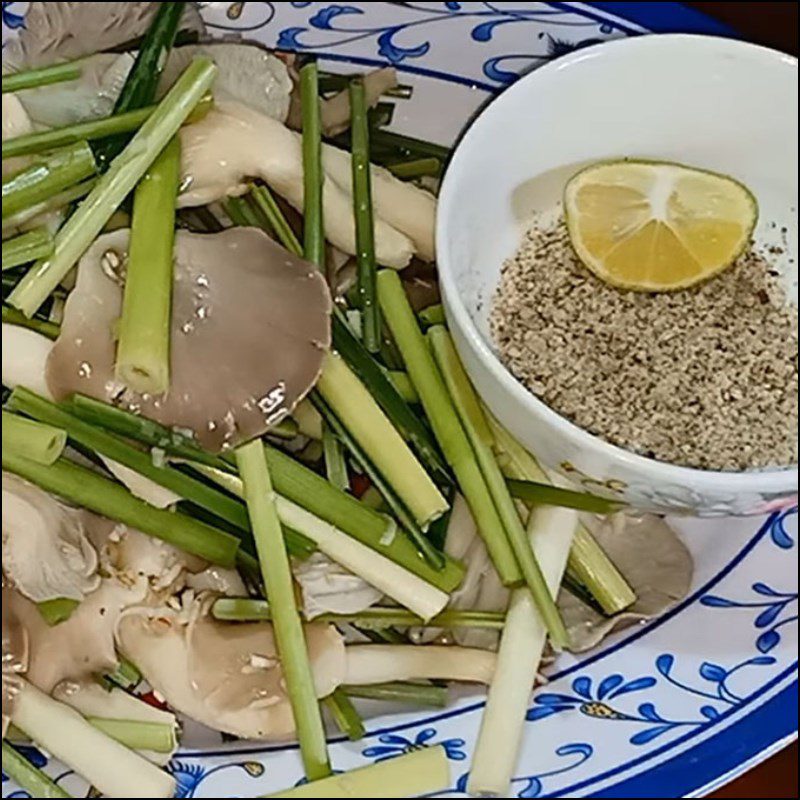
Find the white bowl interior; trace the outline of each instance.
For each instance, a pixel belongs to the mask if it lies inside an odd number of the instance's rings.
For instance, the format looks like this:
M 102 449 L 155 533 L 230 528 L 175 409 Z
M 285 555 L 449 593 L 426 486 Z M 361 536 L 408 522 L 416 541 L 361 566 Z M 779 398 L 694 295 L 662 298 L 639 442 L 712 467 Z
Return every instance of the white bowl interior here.
M 593 47 L 554 62 L 523 79 L 491 104 L 466 134 L 450 166 L 440 209 L 439 233 L 448 237 L 438 248 L 448 252 L 444 286 L 450 311 L 462 306 L 486 342 L 491 345 L 487 321 L 502 262 L 513 253 L 535 214 L 552 214 L 560 200 L 565 181 L 585 163 L 616 157 L 642 157 L 675 161 L 729 174 L 748 185 L 758 199 L 761 214 L 755 235 L 758 244 L 782 246 L 784 254 L 775 258 L 790 295 L 797 304 L 797 93 L 796 60 L 765 49 L 717 38 L 678 35 L 640 38 Z

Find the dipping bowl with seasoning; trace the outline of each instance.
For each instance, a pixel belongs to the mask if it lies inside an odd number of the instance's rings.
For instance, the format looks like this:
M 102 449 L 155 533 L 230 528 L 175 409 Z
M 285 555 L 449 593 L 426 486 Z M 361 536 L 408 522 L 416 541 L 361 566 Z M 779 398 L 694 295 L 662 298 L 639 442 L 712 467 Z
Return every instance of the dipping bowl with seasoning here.
M 547 466 L 585 490 L 655 512 L 712 515 L 756 514 L 797 501 L 797 61 L 793 57 L 738 41 L 690 35 L 658 35 L 607 43 L 575 52 L 525 76 L 485 109 L 463 136 L 443 181 L 437 223 L 438 266 L 447 320 L 468 373 L 491 412 Z M 742 223 L 744 245 L 734 262 L 688 287 L 676 281 L 671 291 L 654 291 L 651 284 L 622 286 L 587 265 L 586 248 L 576 242 L 574 209 L 564 209 L 565 188 L 576 174 L 593 164 L 620 163 L 629 177 L 630 159 L 641 163 L 632 183 L 651 181 L 652 215 L 680 213 L 684 199 L 709 205 L 694 212 L 695 255 L 700 263 L 726 231 L 717 218 L 745 213 L 751 197 L 753 229 Z M 610 169 L 598 194 L 585 193 L 586 235 L 597 240 L 595 215 L 603 216 L 615 202 L 629 203 L 627 182 Z M 739 199 L 701 188 L 702 180 L 681 165 L 730 177 L 742 190 Z M 628 244 L 630 263 L 648 259 L 648 244 Z M 681 259 L 667 248 L 660 264 L 668 273 Z M 609 236 L 626 235 L 625 224 L 614 224 Z

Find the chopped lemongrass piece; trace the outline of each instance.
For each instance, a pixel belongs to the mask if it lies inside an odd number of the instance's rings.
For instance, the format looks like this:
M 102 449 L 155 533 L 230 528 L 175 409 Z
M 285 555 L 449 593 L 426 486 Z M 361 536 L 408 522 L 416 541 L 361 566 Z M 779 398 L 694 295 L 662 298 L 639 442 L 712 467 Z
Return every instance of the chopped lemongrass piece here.
M 40 769 L 35 766 L 23 755 L 4 739 L 2 743 L 2 768 L 5 780 L 6 775 L 27 793 L 27 796 L 35 798 L 70 798 L 74 796 L 69 794 Z
M 421 177 L 430 176 L 436 177 L 440 175 L 442 167 L 442 163 L 437 157 L 428 157 L 410 161 L 387 164 L 387 168 L 397 177 L 405 180 L 409 180 Z
M 512 479 L 507 481 L 509 490 L 512 496 L 527 503 L 539 505 L 552 505 L 575 509 L 581 511 L 598 514 L 612 514 L 622 509 L 625 504 L 618 501 L 611 500 L 587 493 L 579 492 L 561 488 L 545 483 Z
M 61 456 L 66 444 L 67 434 L 60 428 L 22 417 L 3 409 L 2 414 L 2 429 L 3 449 L 24 457 L 42 465 L 51 465 Z
M 456 410 L 507 536 L 520 570 L 550 635 L 553 646 L 558 651 L 568 644 L 568 636 L 559 612 L 534 554 L 523 523 L 492 449 L 493 437 L 479 400 L 461 363 L 449 334 L 443 326 L 433 326 L 427 334 L 435 360 Z
M 363 722 L 348 696 L 342 689 L 337 688 L 333 693 L 324 698 L 323 702 L 340 731 L 346 735 L 352 742 L 362 739 L 366 732 Z
M 49 626 L 54 626 L 62 623 L 69 619 L 79 605 L 79 601 L 69 598 L 61 597 L 37 603 L 37 608 L 42 617 Z
M 576 532 L 567 567 L 568 574 L 587 589 L 606 615 L 613 615 L 622 611 L 636 602 L 636 594 L 596 540 L 585 527 L 580 526 Z
M 54 244 L 52 235 L 45 227 L 39 227 L 8 240 L 2 242 L 2 270 L 4 271 L 38 259 L 48 257 L 53 251 Z
M 402 798 L 424 796 L 433 796 L 447 789 L 451 785 L 449 762 L 443 747 L 436 745 L 347 772 L 313 783 L 308 783 L 264 797 L 277 798 L 328 798 L 332 800 L 339 798 Z
M 374 226 L 369 153 L 369 130 L 365 89 L 362 78 L 354 78 L 349 85 L 349 94 L 351 113 L 351 167 L 356 241 L 357 285 L 358 306 L 362 312 L 362 340 L 369 353 L 379 352 L 382 339 L 380 308 L 377 298 Z
M 63 209 L 71 203 L 87 195 L 95 185 L 97 178 L 92 177 L 49 197 L 42 201 L 3 218 L 2 223 L 4 232 L 8 229 L 18 228 L 38 216 L 48 212 Z
M 423 679 L 444 680 L 490 684 L 495 671 L 496 654 L 487 650 L 451 645 L 429 645 L 359 644 L 346 647 L 346 673 L 344 683 L 362 685 L 392 681 L 419 680 Z
M 116 377 L 133 391 L 141 393 L 162 394 L 170 388 L 170 338 L 173 274 L 173 248 L 175 228 L 175 202 L 180 180 L 180 140 L 175 136 L 154 161 L 136 188 L 134 195 L 130 240 L 121 316 L 119 322 L 116 362 Z
M 56 235 L 56 250 L 51 258 L 36 263 L 19 283 L 9 297 L 8 302 L 28 316 L 32 316 L 80 258 L 125 198 L 132 190 L 161 151 L 172 138 L 211 85 L 217 72 L 216 66 L 209 59 L 197 58 L 184 72 L 120 155 L 116 157 L 89 194 Z
M 268 436 L 286 440 L 292 439 L 300 433 L 298 424 L 294 419 L 288 417 L 270 426 L 265 435 Z
M 335 349 L 365 386 L 404 440 L 408 442 L 437 484 L 448 486 L 452 484 L 452 477 L 429 430 L 400 394 L 377 360 L 368 352 L 361 341 L 348 326 L 340 309 L 335 306 L 332 318 L 332 336 Z
M 323 430 L 322 440 L 326 477 L 335 487 L 343 491 L 349 489 L 349 480 L 343 447 L 340 441 L 330 427 L 326 425 Z
M 157 106 L 151 105 L 146 107 L 57 128 L 49 129 L 10 138 L 2 142 L 2 159 L 25 155 L 36 154 L 53 150 L 57 148 L 86 141 L 95 141 L 118 134 L 135 132 L 151 116 Z M 198 104 L 185 122 L 195 121 L 209 110 L 213 103 L 210 95 L 206 95 Z
M 139 684 L 142 680 L 142 676 L 136 666 L 124 657 L 120 657 L 117 667 L 113 673 L 106 675 L 108 679 L 123 689 L 130 690 Z
M 262 185 L 257 185 L 252 187 L 250 194 L 256 206 L 263 214 L 273 229 L 278 239 L 285 248 L 296 255 L 303 256 L 303 249 L 297 237 L 282 212 L 274 197 L 268 188 Z
M 16 309 L 3 305 L 2 308 L 2 323 L 26 328 L 34 331 L 52 340 L 56 339 L 60 332 L 60 326 L 54 323 L 36 318 L 29 318 Z
M 348 695 L 353 698 L 402 703 L 412 705 L 439 708 L 444 708 L 448 705 L 449 693 L 448 688 L 444 686 L 397 681 L 362 686 L 358 685 L 344 685 L 340 688 Z
M 325 260 L 325 240 L 323 218 L 323 185 L 324 175 L 321 164 L 321 116 L 317 65 L 315 61 L 311 61 L 300 68 L 300 92 L 302 111 L 303 201 L 304 221 L 304 234 L 303 249 L 305 259 L 320 268 L 324 268 Z
M 90 716 L 85 719 L 95 728 L 131 750 L 144 750 L 156 753 L 172 753 L 177 746 L 175 726 L 170 724 L 137 720 L 127 720 Z
M 157 10 L 137 52 L 136 58 L 127 76 L 114 106 L 114 113 L 121 113 L 148 106 L 154 102 L 159 82 L 169 57 L 185 7 L 186 2 L 165 2 L 158 5 Z M 103 171 L 123 150 L 129 138 L 121 134 L 106 140 L 96 149 L 98 160 Z M 166 139 L 156 151 L 160 151 L 166 143 Z
M 325 359 L 322 374 L 317 384 L 318 390 L 332 410 L 362 448 L 376 468 L 386 479 L 420 525 L 424 527 L 445 513 L 448 507 L 446 500 L 364 386 L 339 355 L 328 353 Z
M 2 461 L 3 468 L 69 502 L 130 526 L 216 564 L 228 567 L 235 565 L 239 542 L 236 537 L 180 513 L 155 508 L 135 497 L 121 485 L 92 470 L 68 461 L 63 458 L 48 466 L 38 464 L 30 459 L 13 454 L 7 448 L 3 448 Z
M 392 383 L 405 401 L 411 403 L 419 403 L 419 397 L 407 373 L 401 370 L 387 370 L 386 373 Z
M 316 440 L 321 440 L 323 433 L 323 420 L 319 413 L 309 400 L 305 398 L 294 410 L 292 415 L 298 426 L 299 433 L 309 438 Z
M 172 798 L 177 784 L 170 775 L 96 729 L 77 712 L 52 698 L 21 678 L 21 687 L 16 697 L 12 720 L 34 743 L 73 770 L 105 795 L 111 797 L 129 797 L 135 791 L 137 798 Z
M 419 312 L 418 315 L 420 322 L 426 327 L 430 327 L 434 325 L 444 325 L 446 321 L 443 305 L 439 304 L 434 304 L 436 305 L 429 306 Z
M 8 225 L 7 218 L 31 206 L 44 202 L 53 196 L 95 174 L 96 165 L 93 153 L 85 141 L 45 155 L 36 159 L 30 166 L 4 180 L 2 184 L 2 210 L 4 225 Z
M 634 591 L 588 530 L 580 524 L 575 534 L 568 564 L 567 572 L 593 596 L 604 611 L 610 614 L 616 613 L 631 605 L 637 599 Z M 535 459 L 488 411 L 487 417 L 494 436 L 495 446 L 504 472 L 509 479 L 537 482 L 552 482 Z
M 273 629 L 289 698 L 293 713 L 305 772 L 309 781 L 316 781 L 331 774 L 323 726 L 301 620 L 295 601 L 293 582 L 289 558 L 284 545 L 282 530 L 264 450 L 260 441 L 256 440 L 238 448 L 236 455 L 267 595 L 273 613 Z
M 507 797 L 516 766 L 526 713 L 547 637 L 547 631 L 528 592 L 518 588 L 512 593 L 505 626 L 498 649 L 496 671 L 490 686 L 468 782 L 468 793 L 477 796 Z M 534 508 L 528 526 L 532 546 L 544 573 L 548 590 L 553 598 L 558 594 L 578 517 L 574 511 L 555 507 Z
M 2 90 L 3 94 L 75 80 L 80 78 L 83 66 L 80 60 L 23 71 L 10 73 L 2 75 Z
M 351 624 L 363 629 L 383 629 L 394 626 L 405 627 L 459 628 L 474 627 L 502 630 L 506 615 L 499 612 L 460 610 L 445 610 L 426 621 L 404 608 L 372 607 L 358 612 L 348 613 L 324 613 L 314 617 L 315 621 L 337 624 Z M 269 604 L 262 600 L 255 600 L 244 598 L 220 598 L 213 604 L 212 613 L 218 619 L 228 621 L 258 621 L 271 619 Z
M 455 474 L 500 578 L 505 585 L 515 585 L 521 582 L 522 576 L 513 551 L 506 537 L 505 530 L 464 429 L 454 408 L 446 386 L 433 358 L 396 273 L 384 270 L 378 274 L 379 299 L 388 325 L 405 362 L 407 372 L 416 389 L 439 444 Z

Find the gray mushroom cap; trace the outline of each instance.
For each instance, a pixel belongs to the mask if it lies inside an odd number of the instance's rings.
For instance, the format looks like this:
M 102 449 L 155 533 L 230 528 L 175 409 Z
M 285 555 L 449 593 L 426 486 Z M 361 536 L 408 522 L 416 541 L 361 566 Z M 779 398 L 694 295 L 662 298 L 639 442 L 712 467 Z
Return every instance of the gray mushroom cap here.
M 169 426 L 192 431 L 203 448 L 217 452 L 261 435 L 291 412 L 317 380 L 330 339 L 331 296 L 319 270 L 289 253 L 258 229 L 237 228 L 214 234 L 195 234 L 178 230 L 175 242 L 175 274 L 172 311 L 170 391 L 159 397 L 130 392 L 114 378 L 115 326 L 120 314 L 129 231 L 121 230 L 100 237 L 80 260 L 76 286 L 66 302 L 61 332 L 48 360 L 46 380 L 56 400 L 78 392 L 117 405 Z

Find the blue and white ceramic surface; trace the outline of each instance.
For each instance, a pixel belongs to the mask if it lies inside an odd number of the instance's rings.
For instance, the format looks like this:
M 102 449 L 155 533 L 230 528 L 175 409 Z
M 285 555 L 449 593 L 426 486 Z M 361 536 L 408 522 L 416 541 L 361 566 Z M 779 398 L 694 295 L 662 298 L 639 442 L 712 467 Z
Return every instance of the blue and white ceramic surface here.
M 796 506 L 760 519 L 677 520 L 675 524 L 696 560 L 695 582 L 689 597 L 660 619 L 606 641 L 598 650 L 580 659 L 563 657 L 550 669 L 550 683 L 538 691 L 530 706 L 526 736 L 512 792 L 516 797 L 694 797 L 706 794 L 796 738 L 798 723 L 798 532 Z M 443 142 L 452 141 L 474 110 L 522 72 L 588 43 L 651 32 L 682 31 L 729 34 L 718 24 L 676 3 L 423 2 L 419 3 L 200 2 L 209 27 L 221 34 L 237 32 L 272 46 L 320 53 L 331 68 L 342 70 L 391 62 L 415 88 L 413 99 L 397 106 L 396 129 Z M 368 721 L 368 734 L 360 743 L 332 739 L 331 755 L 336 770 L 358 767 L 434 744 L 443 744 L 451 762 L 452 788 L 441 797 L 463 797 L 483 703 L 479 696 L 463 697 L 447 710 L 380 716 Z M 179 784 L 179 798 L 257 797 L 299 783 L 302 770 L 296 747 L 207 741 L 189 728 L 183 749 L 170 764 Z M 28 754 L 74 796 L 86 796 L 83 782 L 37 750 Z M 26 2 L 2 2 L 3 36 L 25 24 Z M 2 797 L 27 797 L 4 776 Z

